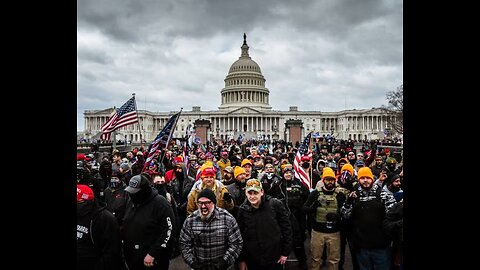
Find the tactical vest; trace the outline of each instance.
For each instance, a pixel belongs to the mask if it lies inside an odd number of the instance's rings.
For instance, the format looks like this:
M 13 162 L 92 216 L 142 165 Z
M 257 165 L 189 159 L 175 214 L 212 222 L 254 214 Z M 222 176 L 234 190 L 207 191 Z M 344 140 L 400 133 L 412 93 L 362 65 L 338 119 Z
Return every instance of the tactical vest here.
M 336 197 L 338 193 L 337 189 L 335 189 L 334 193 L 330 195 L 324 194 L 325 193 L 321 190 L 317 200 L 319 200 L 320 204 L 321 205 L 317 207 L 316 212 L 315 220 L 319 223 L 325 223 L 327 222 L 326 217 L 328 213 L 337 213 L 338 211 L 338 203 Z

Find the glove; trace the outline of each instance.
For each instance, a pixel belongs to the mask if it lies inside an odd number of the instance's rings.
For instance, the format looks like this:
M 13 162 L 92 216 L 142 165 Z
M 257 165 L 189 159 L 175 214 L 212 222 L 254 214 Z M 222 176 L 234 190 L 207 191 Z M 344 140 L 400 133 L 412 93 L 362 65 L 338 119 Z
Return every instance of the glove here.
M 214 264 L 214 268 L 217 270 L 226 270 L 228 266 L 227 262 L 224 260 L 222 259 L 224 258 L 219 258 Z
M 346 204 L 352 205 L 355 199 L 355 197 L 351 196 L 350 197 L 350 193 L 347 197 L 346 202 Z
M 195 269 L 199 269 L 203 268 L 203 263 L 200 262 L 196 260 L 191 264 L 191 268 Z

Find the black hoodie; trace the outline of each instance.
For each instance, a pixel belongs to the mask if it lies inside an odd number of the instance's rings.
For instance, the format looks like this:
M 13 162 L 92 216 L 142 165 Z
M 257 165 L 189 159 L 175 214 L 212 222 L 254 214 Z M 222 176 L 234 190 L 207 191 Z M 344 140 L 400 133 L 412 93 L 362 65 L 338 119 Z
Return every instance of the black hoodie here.
M 77 208 L 77 270 L 88 269 L 88 270 L 107 269 L 120 269 L 124 265 L 122 261 L 120 231 L 116 218 L 107 210 L 105 206 L 101 206 L 95 201 L 86 201 L 84 206 L 89 209 L 83 209 Z
M 143 260 L 147 253 L 159 261 L 164 260 L 169 260 L 174 246 L 175 245 L 173 236 L 175 233 L 175 218 L 172 208 L 167 200 L 162 196 L 158 195 L 158 192 L 150 188 L 145 189 L 149 190 L 148 194 L 143 194 L 139 200 L 131 198 L 131 202 L 128 204 L 122 228 L 122 238 L 124 241 L 124 253 L 127 264 L 132 269 L 144 269 Z M 134 194 L 142 192 L 140 191 Z

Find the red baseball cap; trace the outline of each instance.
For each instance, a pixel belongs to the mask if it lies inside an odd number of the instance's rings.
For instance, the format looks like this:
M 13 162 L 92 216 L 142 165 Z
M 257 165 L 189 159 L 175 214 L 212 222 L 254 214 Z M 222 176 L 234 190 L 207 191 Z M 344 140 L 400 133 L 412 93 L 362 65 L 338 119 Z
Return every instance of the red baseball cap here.
M 301 159 L 301 161 L 310 161 L 310 157 L 308 156 L 302 156 Z
M 81 153 L 77 154 L 77 161 L 81 161 L 85 160 L 86 156 L 84 155 L 86 154 Z
M 210 167 L 208 167 L 204 169 L 201 174 L 203 176 L 212 175 L 210 176 L 215 176 L 216 172 L 215 174 L 215 169 Z
M 94 195 L 92 190 L 89 186 L 85 185 L 77 185 L 77 202 L 81 202 L 87 200 L 94 200 Z

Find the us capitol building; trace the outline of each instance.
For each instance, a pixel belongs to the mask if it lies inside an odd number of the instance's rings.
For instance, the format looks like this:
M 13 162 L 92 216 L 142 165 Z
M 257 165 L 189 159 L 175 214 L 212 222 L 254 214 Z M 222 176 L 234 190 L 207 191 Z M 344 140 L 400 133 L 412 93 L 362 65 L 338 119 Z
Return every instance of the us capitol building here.
M 218 110 L 204 111 L 198 106 L 193 106 L 191 111 L 183 110 L 178 121 L 173 137 L 178 138 L 184 137 L 188 126 L 194 126 L 197 135 L 203 144 L 207 140 L 237 139 L 240 134 L 245 138 L 266 139 L 276 140 L 281 139 L 294 142 L 303 140 L 304 136 L 312 131 L 320 136 L 331 134 L 338 139 L 353 139 L 358 140 L 369 139 L 381 139 L 388 129 L 386 115 L 378 108 L 345 110 L 337 112 L 301 111 L 295 106 L 291 106 L 288 111 L 273 110 L 269 103 L 269 89 L 265 87 L 265 80 L 260 67 L 249 55 L 249 48 L 245 33 L 240 57 L 231 66 L 225 80 L 225 86 L 221 91 L 221 104 Z M 116 130 L 116 138 L 137 142 L 142 138 L 149 142 L 153 140 L 169 119 L 177 111 L 165 112 L 153 112 L 142 110 L 138 110 L 139 123 L 126 126 Z M 99 139 L 101 132 L 101 127 L 113 112 L 114 108 L 100 110 L 86 110 L 84 114 L 85 128 L 83 135 L 88 139 Z

